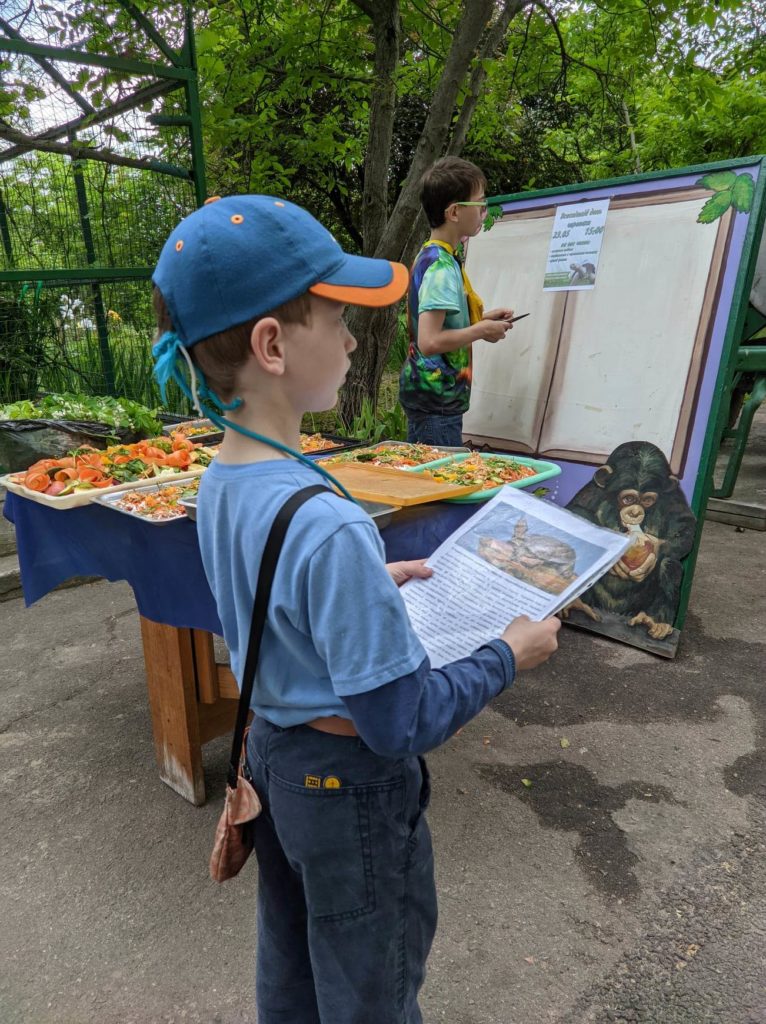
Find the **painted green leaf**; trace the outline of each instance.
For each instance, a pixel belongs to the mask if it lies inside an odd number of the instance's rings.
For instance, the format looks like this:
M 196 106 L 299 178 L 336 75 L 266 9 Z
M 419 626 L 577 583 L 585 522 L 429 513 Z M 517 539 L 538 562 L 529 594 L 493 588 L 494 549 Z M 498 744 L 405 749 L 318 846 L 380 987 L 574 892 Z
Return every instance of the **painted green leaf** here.
M 496 220 L 501 219 L 503 215 L 503 208 L 499 205 L 490 205 L 487 210 L 487 214 L 483 223 L 483 230 L 487 231 L 492 227 Z
M 730 207 L 732 200 L 732 193 L 730 189 L 717 192 L 707 201 L 700 211 L 696 222 L 703 224 L 708 224 L 712 223 L 723 215 Z
M 737 177 L 735 173 L 731 171 L 721 171 L 717 172 L 713 172 L 702 177 L 697 183 L 716 192 L 731 189 L 735 182 Z
M 737 176 L 735 183 L 731 190 L 732 198 L 732 204 L 737 211 L 745 213 L 750 212 L 754 193 L 754 179 L 746 172 Z

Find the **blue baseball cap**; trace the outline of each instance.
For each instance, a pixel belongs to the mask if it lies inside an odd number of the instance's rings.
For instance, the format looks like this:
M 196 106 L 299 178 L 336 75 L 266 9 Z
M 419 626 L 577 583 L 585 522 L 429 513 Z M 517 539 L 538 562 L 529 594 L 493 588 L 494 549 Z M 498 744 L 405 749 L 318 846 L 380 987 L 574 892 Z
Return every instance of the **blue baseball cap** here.
M 214 197 L 179 223 L 164 244 L 152 279 L 163 295 L 177 335 L 186 349 L 210 336 L 264 314 L 307 292 L 347 304 L 380 307 L 392 304 L 405 294 L 409 275 L 403 264 L 347 254 L 333 237 L 308 211 L 286 200 L 262 195 L 244 195 L 221 198 Z

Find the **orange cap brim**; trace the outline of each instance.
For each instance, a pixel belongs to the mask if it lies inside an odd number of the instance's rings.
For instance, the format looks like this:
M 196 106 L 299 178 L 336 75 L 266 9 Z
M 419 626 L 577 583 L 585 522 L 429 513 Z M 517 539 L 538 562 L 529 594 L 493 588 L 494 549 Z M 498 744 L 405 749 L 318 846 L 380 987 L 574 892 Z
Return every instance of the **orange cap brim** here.
M 373 288 L 333 285 L 320 282 L 309 287 L 309 292 L 318 296 L 347 304 L 358 305 L 370 307 L 382 307 L 390 305 L 401 299 L 407 289 L 409 281 L 409 274 L 407 269 L 403 264 L 391 262 L 393 274 L 391 280 L 387 285 L 377 288 Z

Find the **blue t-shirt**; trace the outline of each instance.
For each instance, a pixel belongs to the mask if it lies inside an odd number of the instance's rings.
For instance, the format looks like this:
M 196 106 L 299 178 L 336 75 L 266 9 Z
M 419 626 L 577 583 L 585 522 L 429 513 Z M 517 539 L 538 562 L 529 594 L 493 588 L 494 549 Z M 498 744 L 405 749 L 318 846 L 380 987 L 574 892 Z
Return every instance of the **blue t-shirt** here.
M 328 490 L 311 498 L 297 511 L 288 529 L 275 574 L 251 705 L 255 713 L 280 726 L 287 727 L 328 715 L 351 716 L 340 697 L 367 692 L 415 671 L 427 654 L 413 630 L 398 589 L 385 568 L 383 543 L 373 522 L 360 507 Z M 278 459 L 244 465 L 226 465 L 215 459 L 202 478 L 199 491 L 197 523 L 202 560 L 216 602 L 235 677 L 240 683 L 247 649 L 254 596 L 262 552 L 274 518 L 285 500 L 298 489 L 321 482 L 319 475 L 293 459 Z

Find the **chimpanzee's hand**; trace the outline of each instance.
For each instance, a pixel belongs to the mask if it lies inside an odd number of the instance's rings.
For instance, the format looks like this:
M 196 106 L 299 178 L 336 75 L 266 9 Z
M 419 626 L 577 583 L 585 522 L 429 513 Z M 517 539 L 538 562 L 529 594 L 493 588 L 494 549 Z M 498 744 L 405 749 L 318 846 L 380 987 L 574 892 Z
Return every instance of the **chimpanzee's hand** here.
M 657 560 L 655 552 L 651 552 L 642 564 L 629 572 L 629 578 L 637 582 L 641 582 L 652 572 L 656 565 Z

